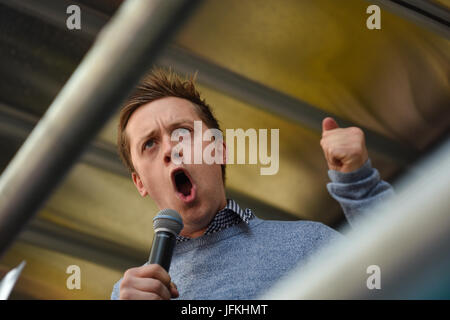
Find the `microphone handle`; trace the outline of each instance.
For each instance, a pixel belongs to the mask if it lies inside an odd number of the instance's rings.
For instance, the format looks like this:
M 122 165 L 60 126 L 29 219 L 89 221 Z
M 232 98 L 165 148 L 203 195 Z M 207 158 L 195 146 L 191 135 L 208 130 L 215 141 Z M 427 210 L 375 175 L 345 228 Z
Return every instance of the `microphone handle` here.
M 160 264 L 168 273 L 170 267 L 173 250 L 175 246 L 176 240 L 175 236 L 171 233 L 166 231 L 159 231 L 155 233 L 153 241 L 149 262 L 152 264 Z

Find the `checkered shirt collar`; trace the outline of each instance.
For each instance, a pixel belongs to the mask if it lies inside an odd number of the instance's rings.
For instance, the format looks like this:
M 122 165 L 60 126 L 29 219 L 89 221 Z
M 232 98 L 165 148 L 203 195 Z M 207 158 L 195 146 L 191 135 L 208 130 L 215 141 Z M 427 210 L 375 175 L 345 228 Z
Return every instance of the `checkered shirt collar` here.
M 231 199 L 227 199 L 227 203 L 225 207 L 217 213 L 207 228 L 204 235 L 205 235 L 217 232 L 232 226 L 241 222 L 248 223 L 254 216 L 251 209 L 247 209 L 243 210 L 239 206 L 235 201 Z M 177 238 L 177 243 L 186 241 L 191 240 L 191 238 L 178 235 Z

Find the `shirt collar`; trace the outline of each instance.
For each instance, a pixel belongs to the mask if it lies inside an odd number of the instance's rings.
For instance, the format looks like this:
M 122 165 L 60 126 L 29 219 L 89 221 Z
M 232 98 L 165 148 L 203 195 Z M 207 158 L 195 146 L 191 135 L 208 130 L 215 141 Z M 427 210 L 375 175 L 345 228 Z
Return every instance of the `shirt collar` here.
M 225 207 L 217 213 L 213 219 L 208 226 L 206 230 L 204 235 L 216 232 L 225 229 L 241 222 L 247 223 L 255 216 L 250 209 L 241 209 L 237 202 L 232 199 L 227 199 L 227 203 Z M 177 242 L 182 242 L 190 240 L 192 238 L 177 235 Z
M 240 208 L 240 207 L 237 202 L 232 199 L 227 199 L 227 204 L 224 209 L 218 212 L 218 214 L 225 211 L 231 211 L 236 214 L 237 214 L 240 219 L 246 223 L 248 223 L 249 220 L 254 217 L 254 215 L 251 210 L 251 209 L 248 208 L 244 210 Z

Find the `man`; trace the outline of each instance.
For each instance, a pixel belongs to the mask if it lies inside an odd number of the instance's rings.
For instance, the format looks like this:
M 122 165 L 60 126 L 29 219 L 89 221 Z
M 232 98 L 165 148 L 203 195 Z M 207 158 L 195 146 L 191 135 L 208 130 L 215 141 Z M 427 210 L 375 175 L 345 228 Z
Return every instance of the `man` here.
M 119 153 L 130 171 L 133 182 L 141 196 L 150 196 L 160 209 L 169 208 L 179 211 L 184 223 L 184 227 L 177 239 L 169 275 L 160 265 L 148 264 L 127 270 L 121 280 L 113 288 L 111 299 L 168 299 L 172 298 L 193 299 L 253 299 L 262 294 L 288 271 L 300 263 L 304 262 L 320 248 L 341 236 L 338 232 L 320 223 L 308 221 L 285 222 L 279 221 L 265 221 L 256 217 L 250 209 L 242 210 L 236 202 L 225 197 L 225 165 L 216 163 L 210 164 L 175 164 L 172 157 L 173 148 L 178 143 L 171 140 L 172 133 L 181 127 L 192 134 L 195 121 L 202 121 L 202 131 L 220 128 L 209 107 L 197 91 L 192 80 L 182 80 L 175 74 L 156 71 L 144 79 L 121 111 L 118 136 Z M 365 145 L 363 132 L 357 128 L 340 128 L 332 118 L 325 118 L 323 122 L 323 130 L 321 144 L 330 170 L 329 175 L 332 183 L 328 184 L 328 191 L 341 205 L 350 223 L 369 206 L 384 199 L 392 193 L 390 185 L 380 179 L 377 170 L 372 168 Z M 208 144 L 204 140 L 203 149 Z

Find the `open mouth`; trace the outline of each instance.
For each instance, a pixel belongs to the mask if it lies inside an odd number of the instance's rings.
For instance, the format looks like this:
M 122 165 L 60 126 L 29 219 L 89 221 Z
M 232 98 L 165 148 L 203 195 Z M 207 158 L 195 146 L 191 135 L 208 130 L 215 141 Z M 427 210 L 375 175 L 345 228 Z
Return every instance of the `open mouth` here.
M 180 199 L 186 202 L 189 202 L 193 200 L 195 196 L 195 188 L 193 184 L 191 179 L 186 171 L 180 168 L 173 171 L 172 176 L 172 180 L 177 194 Z

